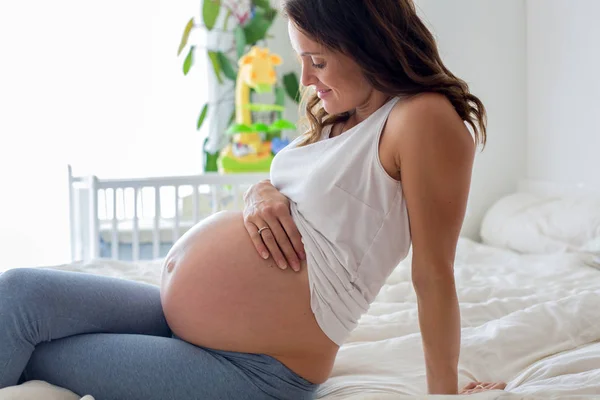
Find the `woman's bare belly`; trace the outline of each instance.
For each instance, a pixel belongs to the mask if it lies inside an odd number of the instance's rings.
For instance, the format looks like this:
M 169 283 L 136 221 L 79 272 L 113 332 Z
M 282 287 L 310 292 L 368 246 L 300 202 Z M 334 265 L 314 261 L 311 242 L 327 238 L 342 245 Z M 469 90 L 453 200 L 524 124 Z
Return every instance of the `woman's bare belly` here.
M 182 339 L 197 345 L 220 350 L 264 354 L 274 357 L 308 381 L 319 384 L 324 382 L 330 374 L 339 347 L 326 336 L 318 325 L 311 310 L 307 266 L 303 264 L 300 272 L 279 269 L 271 258 L 264 260 L 258 254 L 244 226 L 242 212 L 220 212 L 202 221 L 177 241 L 167 256 L 162 274 L 161 291 L 161 301 L 166 319 L 173 332 Z

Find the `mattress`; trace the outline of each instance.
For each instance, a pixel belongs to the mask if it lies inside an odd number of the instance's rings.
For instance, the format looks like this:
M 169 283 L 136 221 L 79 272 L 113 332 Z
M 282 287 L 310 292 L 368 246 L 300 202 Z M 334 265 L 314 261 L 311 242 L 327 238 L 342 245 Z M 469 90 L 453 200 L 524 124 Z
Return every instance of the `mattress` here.
M 420 398 L 424 399 L 457 398 L 479 399 L 572 398 L 591 399 L 600 397 L 600 266 L 589 254 L 522 255 L 506 250 L 483 245 L 466 239 L 459 239 L 455 273 L 462 318 L 462 344 L 459 369 L 459 382 L 462 387 L 472 380 L 508 382 L 507 389 L 468 396 L 426 396 L 425 368 L 417 315 L 416 298 L 410 279 L 410 256 L 396 268 L 348 340 L 340 350 L 330 377 L 318 390 L 317 399 L 397 399 Z M 52 268 L 88 272 L 157 284 L 160 276 L 160 261 L 134 263 L 102 260 L 97 262 L 68 264 Z M 23 400 L 29 387 L 39 383 L 34 382 L 15 387 L 0 390 L 0 400 L 8 400 L 7 390 L 19 390 Z M 50 397 L 51 385 L 42 387 Z

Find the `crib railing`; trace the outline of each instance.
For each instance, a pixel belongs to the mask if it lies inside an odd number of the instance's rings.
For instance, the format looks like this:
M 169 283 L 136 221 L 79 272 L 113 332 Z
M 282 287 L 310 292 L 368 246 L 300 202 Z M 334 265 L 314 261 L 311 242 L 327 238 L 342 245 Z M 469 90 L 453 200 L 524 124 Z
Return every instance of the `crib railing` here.
M 135 261 L 140 259 L 141 244 L 147 250 L 149 238 L 151 235 L 151 253 L 145 257 L 155 259 L 164 256 L 162 248 L 168 247 L 184 234 L 192 226 L 208 216 L 225 209 L 234 210 L 241 210 L 243 206 L 243 193 L 253 184 L 269 177 L 267 173 L 222 174 L 211 173 L 189 176 L 158 177 L 131 179 L 101 179 L 96 176 L 73 176 L 72 167 L 68 166 L 69 189 L 71 257 L 73 261 L 87 261 L 98 258 L 125 259 L 120 248 L 126 246 L 130 247 L 130 260 Z

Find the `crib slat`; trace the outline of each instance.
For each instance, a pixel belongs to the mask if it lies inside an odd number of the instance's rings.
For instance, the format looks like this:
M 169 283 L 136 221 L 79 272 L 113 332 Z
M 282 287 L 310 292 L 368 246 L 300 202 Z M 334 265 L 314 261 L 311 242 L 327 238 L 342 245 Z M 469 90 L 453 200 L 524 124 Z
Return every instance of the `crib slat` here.
M 70 240 L 71 262 L 74 262 L 76 258 L 76 238 L 75 229 L 76 225 L 75 220 L 75 210 L 78 205 L 76 207 L 74 200 L 74 195 L 73 180 L 72 169 L 71 165 L 68 165 L 68 180 L 69 188 L 68 186 L 69 194 L 69 213 L 70 235 Z
M 134 190 L 134 194 L 133 199 L 134 203 L 133 210 L 133 226 L 132 249 L 132 257 L 133 261 L 138 261 L 140 256 L 139 251 L 139 230 L 138 207 L 138 194 L 139 188 L 135 187 Z
M 108 207 L 108 197 L 107 199 L 108 193 L 108 189 L 102 189 L 103 199 L 103 209 L 104 207 L 103 215 L 102 215 L 98 217 L 102 220 L 106 220 L 109 218 Z
M 160 226 L 160 189 L 159 185 L 154 187 L 155 193 L 155 203 L 154 216 L 153 239 L 153 258 L 156 259 L 159 257 L 159 248 Z
M 75 245 L 75 259 L 72 261 L 81 260 L 85 260 L 85 249 L 86 245 L 83 240 L 86 236 L 83 231 L 84 225 L 86 228 L 87 219 L 82 218 L 82 213 L 86 211 L 83 209 L 82 204 L 84 204 L 85 196 L 80 188 L 76 188 L 73 193 L 74 203 L 74 223 L 75 229 L 74 234 L 77 236 L 74 241 Z
M 128 211 L 127 203 L 126 188 L 123 188 L 122 191 L 123 195 L 122 197 L 123 215 L 123 219 L 126 220 L 127 220 L 127 209 Z
M 199 221 L 199 190 L 198 185 L 193 185 L 193 199 L 192 197 L 193 205 L 193 212 L 192 210 L 194 224 L 198 223 Z
M 100 239 L 99 229 L 98 206 L 98 178 L 95 176 L 91 177 L 90 188 L 91 196 L 89 204 L 90 208 L 90 217 L 91 221 L 90 226 L 90 258 L 99 258 L 100 253 L 99 249 Z
M 174 217 L 173 238 L 173 243 L 175 243 L 179 237 L 180 223 L 179 219 L 179 215 L 178 198 L 179 186 L 175 186 L 174 201 L 175 213 Z
M 118 257 L 119 246 L 118 239 L 118 231 L 117 208 L 117 189 L 112 189 L 113 194 L 112 199 L 113 213 L 112 224 L 112 228 L 111 247 L 112 259 L 117 261 Z
M 237 210 L 241 210 L 239 199 L 239 185 L 237 184 L 236 183 L 233 187 L 234 205 L 234 209 Z

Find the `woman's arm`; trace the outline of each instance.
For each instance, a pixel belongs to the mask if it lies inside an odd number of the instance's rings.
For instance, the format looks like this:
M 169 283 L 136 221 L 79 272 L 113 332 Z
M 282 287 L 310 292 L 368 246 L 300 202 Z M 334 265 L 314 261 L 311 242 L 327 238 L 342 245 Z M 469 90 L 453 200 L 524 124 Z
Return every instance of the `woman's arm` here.
M 457 394 L 458 376 L 457 369 L 460 347 L 460 315 L 454 279 L 453 267 L 457 243 L 464 217 L 469 193 L 475 146 L 470 133 L 446 98 L 435 94 L 423 94 L 403 105 L 399 104 L 394 116 L 390 116 L 397 141 L 396 165 L 399 169 L 410 222 L 413 249 L 412 278 L 418 301 L 419 318 L 426 365 L 428 388 L 429 394 Z
M 271 256 L 280 268 L 285 269 L 290 265 L 295 272 L 300 270 L 300 260 L 306 259 L 300 234 L 291 216 L 289 200 L 274 187 L 269 180 L 263 180 L 250 187 L 244 195 L 244 224 L 259 254 L 266 259 Z M 259 234 L 259 228 L 268 227 Z

